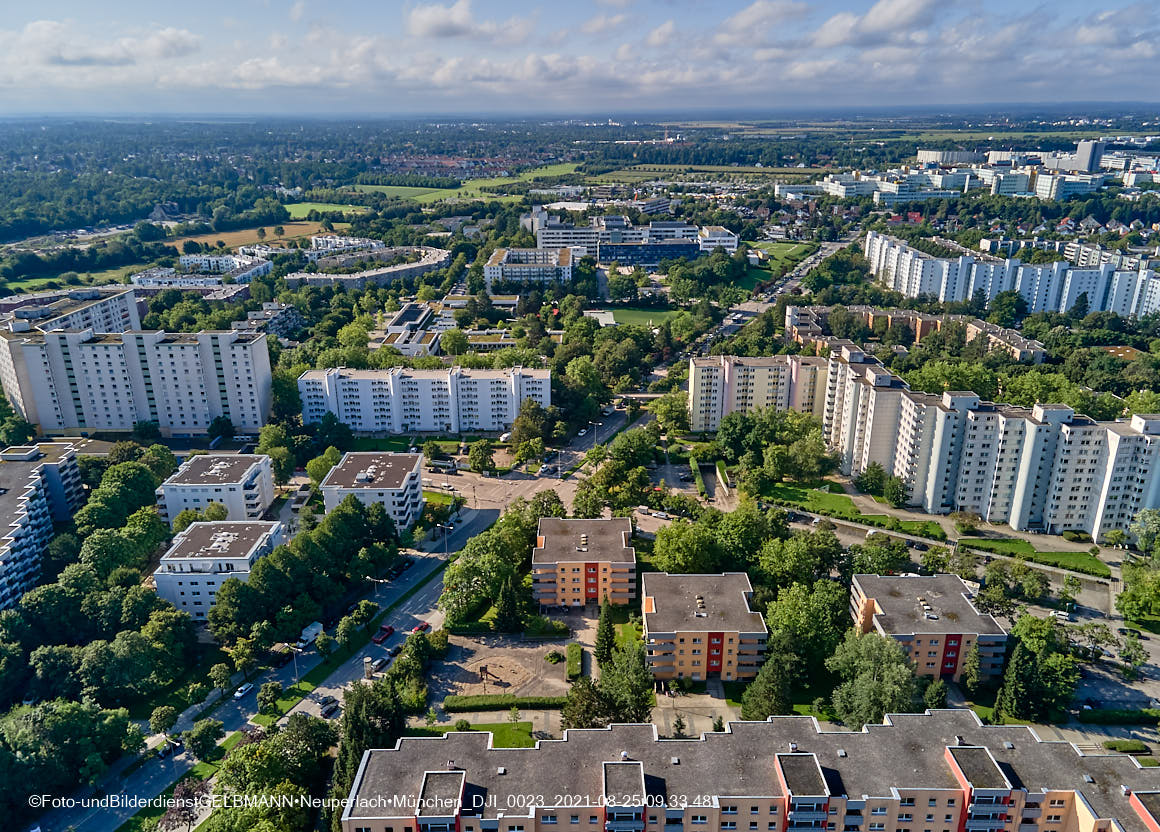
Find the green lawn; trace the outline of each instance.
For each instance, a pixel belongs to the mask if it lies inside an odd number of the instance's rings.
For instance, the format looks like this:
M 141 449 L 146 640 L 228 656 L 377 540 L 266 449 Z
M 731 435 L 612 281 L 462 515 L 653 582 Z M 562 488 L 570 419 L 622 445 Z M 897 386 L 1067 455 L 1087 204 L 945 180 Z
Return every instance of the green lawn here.
M 659 325 L 669 318 L 679 315 L 681 310 L 674 310 L 625 307 L 613 309 L 614 320 L 617 324 L 628 325 Z
M 998 540 L 962 538 L 960 544 L 975 549 L 1016 557 L 1023 557 L 1034 562 L 1106 578 L 1111 576 L 1110 567 L 1088 552 L 1060 551 L 1045 551 L 1037 550 L 1027 541 L 1020 539 L 1008 539 Z
M 522 197 L 515 195 L 502 195 L 484 191 L 483 187 L 492 187 L 524 181 L 529 181 L 538 177 L 550 177 L 574 173 L 577 167 L 576 163 L 561 163 L 527 170 L 514 177 L 497 177 L 465 180 L 458 188 L 429 188 L 408 186 L 360 185 L 352 186 L 358 191 L 381 193 L 426 204 L 446 199 L 479 199 L 489 201 L 517 201 Z
M 141 271 L 144 267 L 142 263 L 134 266 L 126 266 L 91 272 L 83 272 L 79 273 L 80 284 L 65 284 L 61 282 L 58 275 L 4 281 L 0 284 L 16 292 L 32 292 L 54 287 L 46 284 L 53 284 L 60 288 L 74 288 L 81 285 L 98 285 L 106 283 L 119 283 L 125 281 L 127 273 L 132 270 Z
M 348 204 L 313 202 L 288 203 L 284 206 L 290 214 L 291 219 L 305 219 L 311 210 L 322 212 L 365 213 L 368 209 L 364 206 Z
M 835 483 L 823 484 L 830 490 L 818 490 L 822 483 L 815 482 L 806 484 L 777 483 L 763 495 L 771 500 L 800 507 L 807 511 L 878 527 L 886 531 L 895 531 L 945 541 L 946 535 L 939 523 L 933 520 L 902 520 L 885 515 L 865 515 L 860 512 L 851 498 L 841 491 L 841 486 Z
M 491 731 L 493 735 L 493 747 L 512 748 L 533 748 L 536 742 L 532 736 L 533 724 L 529 721 L 521 721 L 513 724 L 509 722 L 497 723 L 481 723 L 472 725 L 471 731 Z M 452 725 L 447 726 L 409 727 L 406 731 L 406 735 L 415 736 L 438 737 L 448 732 L 458 730 Z
M 412 199 L 432 192 L 442 192 L 449 189 L 432 188 L 426 187 L 365 184 L 355 184 L 352 189 L 359 192 L 373 192 L 406 199 Z
M 365 437 L 357 437 L 353 439 L 351 451 L 359 451 L 407 452 L 412 444 L 412 438 L 405 436 L 394 436 L 381 438 Z

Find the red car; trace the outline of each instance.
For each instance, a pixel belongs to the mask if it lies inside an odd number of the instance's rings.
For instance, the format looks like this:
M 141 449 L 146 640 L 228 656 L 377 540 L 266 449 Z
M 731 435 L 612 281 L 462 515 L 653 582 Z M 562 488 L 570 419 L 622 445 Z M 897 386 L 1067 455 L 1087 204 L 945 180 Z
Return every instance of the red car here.
M 423 632 L 429 629 L 430 627 L 429 623 L 425 622 L 421 622 L 413 628 L 412 633 L 418 633 Z
M 372 637 L 372 641 L 376 644 L 381 645 L 394 633 L 394 628 L 390 625 L 381 625 L 379 631 Z

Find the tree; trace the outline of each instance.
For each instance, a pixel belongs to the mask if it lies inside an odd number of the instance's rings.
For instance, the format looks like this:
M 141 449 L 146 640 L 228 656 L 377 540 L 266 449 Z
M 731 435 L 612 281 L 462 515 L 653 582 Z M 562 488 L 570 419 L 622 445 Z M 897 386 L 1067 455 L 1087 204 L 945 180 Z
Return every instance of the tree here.
M 1140 511 L 1129 525 L 1128 532 L 1135 537 L 1137 546 L 1142 551 L 1149 554 L 1157 554 L 1157 549 L 1160 542 L 1160 509 L 1148 508 Z
M 849 627 L 848 594 L 843 586 L 827 578 L 822 578 L 809 585 L 797 583 L 781 590 L 774 602 L 769 605 L 767 615 L 770 630 L 782 630 L 789 636 L 795 653 L 802 659 L 802 665 L 807 674 L 816 673 L 839 644 L 845 631 Z
M 319 653 L 324 659 L 330 656 L 334 651 L 336 640 L 328 634 L 322 631 L 315 639 L 315 644 Z
M 424 456 L 429 462 L 433 460 L 442 459 L 444 455 L 442 447 L 439 442 L 433 439 L 428 439 L 422 446 L 422 452 Z
M 657 530 L 654 548 L 654 564 L 659 570 L 671 573 L 701 574 L 719 571 L 721 555 L 716 538 L 712 531 L 703 524 L 678 520 Z
M 329 446 L 323 454 L 310 460 L 306 466 L 307 474 L 315 484 L 320 484 L 333 467 L 341 461 L 342 453 L 336 446 Z
M 611 660 L 615 644 L 615 632 L 613 623 L 611 619 L 611 605 L 606 594 L 601 604 L 595 641 L 594 653 L 598 666 L 603 668 L 605 664 Z
M 225 416 L 216 416 L 210 423 L 207 429 L 208 436 L 212 439 L 220 438 L 226 440 L 231 440 L 235 435 L 235 429 L 231 420 Z
M 270 681 L 262 684 L 256 696 L 257 703 L 261 712 L 273 712 L 276 708 L 279 699 L 283 692 L 282 685 L 277 681 Z
M 191 729 L 183 734 L 183 738 L 187 746 L 198 760 L 204 761 L 216 756 L 218 741 L 224 737 L 224 727 L 221 721 L 213 719 L 203 719 L 194 723 Z
M 601 668 L 600 689 L 609 707 L 613 720 L 617 722 L 640 723 L 649 722 L 653 703 L 653 676 L 649 668 L 644 644 L 638 642 L 615 650 L 611 662 Z
M 835 713 L 846 725 L 855 726 L 881 722 L 886 714 L 909 712 L 914 695 L 916 682 L 913 670 L 900 644 L 894 639 L 875 633 L 857 634 L 851 630 L 826 663 L 826 667 L 844 679 L 833 691 L 831 699 Z
M 438 713 L 432 705 L 427 711 L 425 715 L 425 722 L 428 727 L 434 726 L 438 720 Z
M 518 724 L 521 718 L 521 714 L 518 706 L 513 705 L 509 711 L 508 722 L 514 725 Z
M 439 340 L 439 347 L 441 352 L 446 355 L 458 356 L 468 352 L 469 348 L 469 343 L 467 335 L 460 329 L 454 328 L 443 332 Z
M 1074 608 L 1078 595 L 1082 588 L 1081 582 L 1077 576 L 1068 574 L 1064 579 L 1063 584 L 1057 595 L 1059 603 L 1065 610 Z
M 152 711 L 149 722 L 149 728 L 151 733 L 156 734 L 167 734 L 173 727 L 176 723 L 179 715 L 177 709 L 172 706 L 165 705 L 157 707 Z
M 923 698 L 925 706 L 929 709 L 938 709 L 945 708 L 947 703 L 948 688 L 946 682 L 941 679 L 935 679 L 924 691 Z
M 286 485 L 293 476 L 296 464 L 294 456 L 290 449 L 286 447 L 272 447 L 265 452 L 270 456 L 273 476 L 275 483 L 279 485 Z
M 551 420 L 547 410 L 537 400 L 530 398 L 525 398 L 521 404 L 519 411 L 511 427 L 511 442 L 517 446 L 534 439 L 545 441 L 551 438 Z M 446 338 L 447 333 L 442 337 Z
M 502 585 L 496 604 L 496 612 L 494 620 L 494 627 L 499 632 L 518 632 L 522 624 L 519 602 L 512 577 L 508 577 Z
M 335 638 L 344 649 L 349 649 L 354 643 L 358 635 L 359 626 L 352 616 L 343 616 L 336 627 Z
M 688 432 L 690 427 L 687 393 L 678 389 L 670 392 L 661 397 L 654 400 L 648 405 L 648 409 L 654 416 L 663 431 L 671 435 Z
M 1123 640 L 1120 650 L 1120 658 L 1124 663 L 1123 674 L 1126 679 L 1131 680 L 1138 678 L 1140 669 L 1146 662 L 1148 658 L 1147 651 L 1143 648 L 1137 635 L 1129 633 Z
M 248 677 L 257 665 L 257 651 L 250 638 L 239 638 L 227 651 L 237 670 L 243 673 L 243 677 Z
M 686 723 L 682 715 L 678 711 L 673 723 L 673 727 L 674 737 L 679 738 L 683 738 L 687 727 Z
M 924 572 L 931 575 L 946 573 L 949 565 L 949 553 L 947 547 L 937 546 L 932 546 L 922 553 L 921 560 L 921 567 Z
M 165 830 L 178 830 L 183 828 L 188 832 L 199 819 L 201 806 L 209 795 L 211 788 L 209 780 L 191 777 L 180 780 L 174 788 L 172 802 L 158 822 L 158 828 Z
M 977 643 L 972 643 L 963 660 L 960 675 L 960 680 L 965 691 L 972 696 L 976 695 L 980 689 L 982 680 L 981 669 L 981 655 Z
M 518 444 L 514 458 L 514 465 L 518 466 L 538 460 L 545 454 L 544 440 L 537 438 Z
M 882 495 L 887 479 L 886 471 L 879 462 L 871 462 L 854 480 L 855 486 L 861 491 L 875 495 Z
M 886 479 L 883 492 L 883 496 L 892 507 L 899 508 L 906 504 L 909 498 L 909 487 L 904 480 L 896 476 L 891 476 Z
M 713 718 L 712 727 L 713 732 L 723 732 L 725 731 L 723 716 L 718 715 Z
M 485 438 L 476 441 L 469 446 L 468 460 L 471 470 L 478 473 L 486 472 L 494 473 L 496 469 L 494 458 L 494 446 L 491 440 Z
M 1022 719 L 1032 719 L 1043 713 L 1038 705 L 1038 690 L 1040 686 L 1036 656 L 1018 641 L 1003 673 L 1003 682 L 996 699 L 995 710 L 996 716 L 1009 716 Z
M 606 726 L 611 722 L 606 701 L 597 685 L 590 677 L 581 676 L 572 683 L 561 711 L 561 728 L 597 728 Z
M 222 663 L 217 663 L 210 668 L 208 676 L 213 686 L 219 689 L 224 694 L 230 686 L 232 677 L 232 672 L 228 664 Z
M 754 680 L 746 688 L 742 696 L 741 719 L 746 720 L 763 720 L 772 715 L 792 713 L 790 694 L 799 660 L 793 649 L 789 636 L 781 631 L 770 632 L 767 643 L 765 661 Z

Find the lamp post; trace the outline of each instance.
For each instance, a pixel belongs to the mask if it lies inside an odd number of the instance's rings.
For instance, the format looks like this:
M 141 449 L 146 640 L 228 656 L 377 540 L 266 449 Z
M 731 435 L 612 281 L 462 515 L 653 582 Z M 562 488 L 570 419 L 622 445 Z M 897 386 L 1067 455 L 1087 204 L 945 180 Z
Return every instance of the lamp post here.
M 448 540 L 449 532 L 452 527 L 445 524 L 440 523 L 436 526 L 444 531 L 445 553 L 445 558 L 449 556 L 449 545 Z

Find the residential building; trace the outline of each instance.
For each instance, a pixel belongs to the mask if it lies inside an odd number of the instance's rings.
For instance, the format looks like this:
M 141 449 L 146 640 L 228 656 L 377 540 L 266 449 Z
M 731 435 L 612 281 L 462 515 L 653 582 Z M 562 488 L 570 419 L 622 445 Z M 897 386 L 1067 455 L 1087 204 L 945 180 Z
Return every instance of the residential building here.
M 317 423 L 327 411 L 358 432 L 408 433 L 417 432 L 458 433 L 464 431 L 501 431 L 509 429 L 525 399 L 532 398 L 546 408 L 551 405 L 551 371 L 546 369 L 515 368 L 496 370 L 480 370 L 455 367 L 439 370 L 419 370 L 397 367 L 377 370 L 357 370 L 345 368 L 306 371 L 299 379 L 298 386 L 302 398 L 304 424 Z
M 376 259 L 386 261 L 402 259 L 399 263 L 368 269 L 350 274 L 333 274 L 321 272 L 295 272 L 287 275 L 285 279 L 289 285 L 295 286 L 303 284 L 318 286 L 330 285 L 346 287 L 352 289 L 363 289 L 369 286 L 387 285 L 401 279 L 416 277 L 447 266 L 451 262 L 450 250 L 424 246 L 403 246 L 390 249 L 378 249 L 374 251 Z M 318 249 L 315 259 L 324 254 L 333 255 L 334 251 L 329 249 Z
M 984 153 L 969 151 L 953 151 L 920 149 L 916 151 L 918 164 L 950 165 L 978 163 L 985 161 L 986 157 Z
M 641 575 L 643 635 L 651 670 L 656 679 L 729 680 L 749 679 L 755 676 L 762 662 L 768 631 L 763 617 L 748 606 L 753 589 L 746 573 L 700 574 L 677 574 L 646 572 Z
M 631 518 L 594 519 L 544 517 L 538 523 L 536 544 L 532 554 L 532 596 L 540 606 L 560 606 L 579 607 L 601 603 L 606 597 L 611 605 L 626 605 L 637 598 L 637 583 L 635 549 L 630 545 L 633 531 Z
M 874 632 L 898 640 L 913 664 L 917 675 L 960 682 L 964 668 L 964 661 L 973 648 L 978 647 L 980 677 L 985 680 L 997 677 L 1002 673 L 1007 649 L 1007 633 L 991 615 L 980 613 L 973 603 L 973 592 L 961 578 L 954 574 L 885 576 L 861 574 L 852 578 L 850 610 L 858 633 Z
M 219 589 L 226 580 L 233 578 L 247 582 L 254 563 L 284 541 L 284 528 L 280 522 L 222 521 L 222 522 L 194 522 L 177 534 L 153 574 L 155 590 L 160 597 L 170 602 L 179 610 L 187 613 L 196 621 L 204 621 Z
M 243 521 L 260 519 L 273 502 L 275 494 L 270 456 L 262 454 L 197 454 L 186 459 L 175 472 L 157 488 L 158 510 L 162 518 L 171 523 L 182 510 L 189 509 L 203 511 L 211 503 L 221 503 L 228 511 L 227 520 Z
M 716 431 L 724 415 L 734 411 L 747 412 L 760 408 L 789 409 L 791 402 L 792 367 L 798 356 L 755 357 L 719 356 L 690 357 L 689 370 L 690 429 L 695 432 Z
M 130 278 L 133 285 L 144 288 L 179 288 L 206 287 L 219 287 L 224 284 L 223 276 L 219 274 L 193 273 L 181 273 L 171 267 L 155 266 L 134 274 Z
M 84 502 L 84 491 L 72 444 L 46 442 L 23 446 L 11 446 L 0 452 L 0 522 L 6 528 L 0 540 L 0 610 L 12 607 L 41 578 L 41 557 L 54 534 L 54 523 L 67 523 Z
M 288 338 L 308 326 L 308 320 L 292 305 L 276 302 L 264 302 L 261 309 L 248 312 L 246 320 L 232 322 L 231 328 L 237 331 L 260 331 L 275 335 L 281 338 Z
M 141 328 L 139 312 L 133 287 L 118 286 L 92 287 L 7 299 L 0 313 L 0 326 L 14 332 L 34 331 L 45 332 L 56 329 L 93 329 L 100 332 L 120 332 Z
M 0 330 L 0 385 L 18 413 L 46 434 L 98 431 L 131 431 L 137 422 L 156 422 L 165 437 L 204 436 L 213 418 L 228 417 L 239 432 L 256 433 L 266 422 L 272 402 L 272 379 L 265 334 L 249 331 L 204 331 L 197 333 L 167 333 L 163 331 L 128 331 L 102 334 L 90 329 L 43 332 Z
M 377 503 L 382 504 L 400 532 L 411 527 L 420 517 L 425 502 L 422 490 L 421 476 L 422 454 L 374 452 L 348 452 L 326 476 L 320 486 L 326 512 L 334 510 L 347 496 L 352 495 L 368 506 Z
M 247 283 L 256 277 L 263 276 L 272 273 L 273 265 L 268 258 L 240 254 L 196 254 L 182 255 L 179 259 L 179 264 L 182 270 L 190 275 L 213 274 L 232 279 L 235 283 Z
M 527 284 L 564 283 L 571 279 L 572 271 L 572 249 L 564 248 L 508 249 L 500 248 L 495 250 L 484 267 L 484 279 L 489 290 L 495 282 L 513 282 Z
M 640 724 L 565 731 L 561 740 L 537 741 L 535 748 L 497 748 L 489 731 L 450 732 L 437 737 L 402 737 L 392 748 L 367 750 L 361 759 L 341 815 L 342 832 L 548 832 L 567 826 L 581 832 L 677 828 L 711 832 L 785 832 L 834 829 L 840 832 L 954 832 L 965 829 L 975 832 L 1150 832 L 1160 825 L 1160 770 L 1144 767 L 1131 755 L 1082 751 L 1071 742 L 1042 740 L 1031 725 L 985 725 L 969 708 L 889 715 L 882 725 L 868 725 L 858 731 L 826 731 L 810 716 L 775 716 L 764 722 L 730 722 L 723 731 L 690 738 L 661 738 L 657 725 Z

